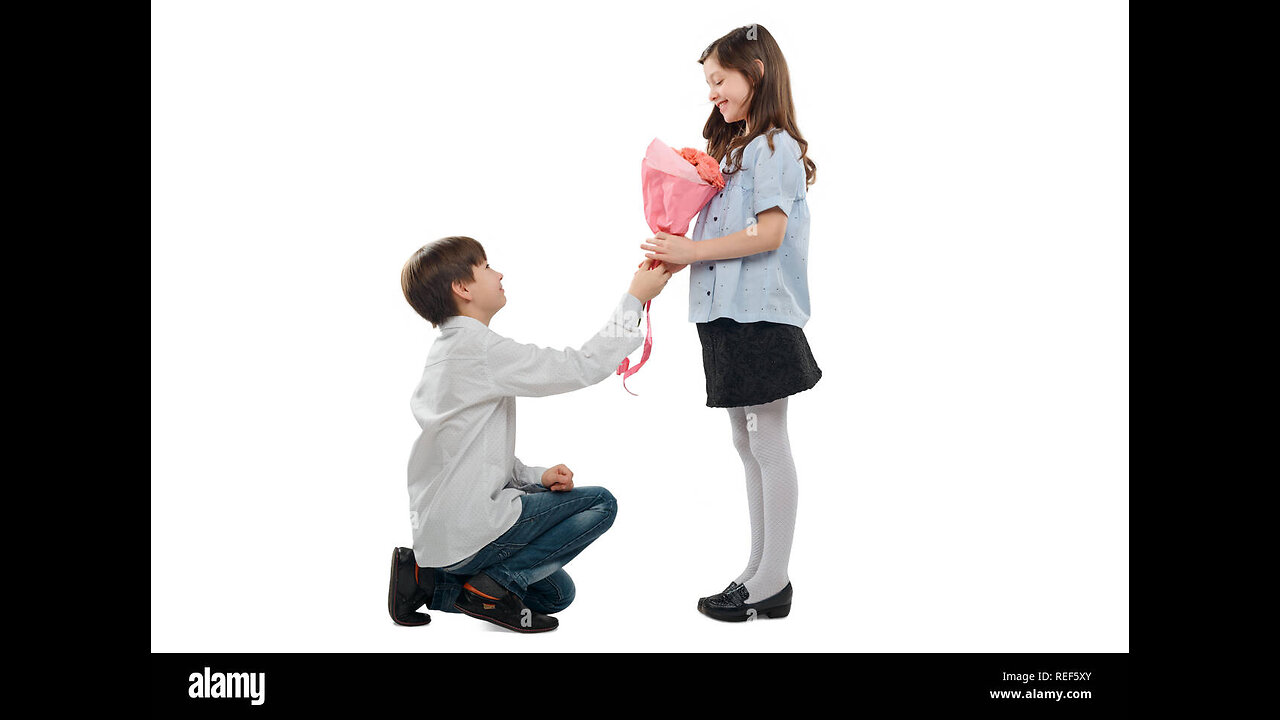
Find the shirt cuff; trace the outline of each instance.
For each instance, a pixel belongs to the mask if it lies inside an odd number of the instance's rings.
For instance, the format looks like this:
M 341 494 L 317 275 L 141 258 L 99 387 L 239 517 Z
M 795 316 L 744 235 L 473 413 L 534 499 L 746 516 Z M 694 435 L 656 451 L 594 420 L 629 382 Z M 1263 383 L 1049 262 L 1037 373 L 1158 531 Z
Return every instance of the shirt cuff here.
M 627 312 L 635 313 L 636 319 L 635 327 L 639 327 L 642 320 L 641 313 L 644 303 L 629 292 L 626 292 L 623 297 L 621 308 L 625 318 Z
M 549 468 L 536 466 L 526 466 L 517 456 L 514 460 L 514 469 L 512 481 L 508 486 L 523 490 L 527 492 L 537 492 L 546 489 L 541 480 L 543 474 Z
M 778 207 L 790 218 L 794 202 L 794 198 L 787 197 L 779 195 L 760 198 L 755 201 L 755 207 L 754 214 L 758 217 L 759 214 L 774 207 Z

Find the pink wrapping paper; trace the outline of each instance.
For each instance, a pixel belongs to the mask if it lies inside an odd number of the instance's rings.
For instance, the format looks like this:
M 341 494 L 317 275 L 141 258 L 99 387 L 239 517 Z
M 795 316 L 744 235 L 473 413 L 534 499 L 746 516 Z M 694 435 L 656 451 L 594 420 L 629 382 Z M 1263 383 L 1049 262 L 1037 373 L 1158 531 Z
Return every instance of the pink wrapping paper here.
M 685 235 L 692 220 L 719 189 L 700 178 L 696 167 L 675 151 L 655 138 L 649 146 L 642 164 L 642 189 L 646 220 L 653 233 L 664 232 L 676 235 Z
M 694 165 L 678 152 L 655 138 L 647 148 L 641 167 L 643 203 L 646 221 L 653 233 L 663 232 L 675 235 L 685 235 L 693 219 L 720 188 L 703 179 Z M 640 361 L 632 368 L 629 359 L 624 359 L 615 373 L 623 375 L 623 388 L 633 395 L 626 387 L 626 379 L 637 372 L 648 360 L 652 346 L 650 301 L 643 305 L 646 313 L 646 336 Z M 659 261 L 653 260 L 649 267 L 655 267 Z

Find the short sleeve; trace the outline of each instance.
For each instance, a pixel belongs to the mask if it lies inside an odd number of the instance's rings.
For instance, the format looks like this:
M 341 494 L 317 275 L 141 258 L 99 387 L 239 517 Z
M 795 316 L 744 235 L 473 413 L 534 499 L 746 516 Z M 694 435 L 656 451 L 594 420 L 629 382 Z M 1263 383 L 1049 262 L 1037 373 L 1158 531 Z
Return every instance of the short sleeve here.
M 789 136 L 779 133 L 773 137 L 774 151 L 770 150 L 765 137 L 761 136 L 760 145 L 752 160 L 753 185 L 752 212 L 757 215 L 773 207 L 778 207 L 789 216 L 795 200 L 801 197 L 805 174 L 796 149 Z

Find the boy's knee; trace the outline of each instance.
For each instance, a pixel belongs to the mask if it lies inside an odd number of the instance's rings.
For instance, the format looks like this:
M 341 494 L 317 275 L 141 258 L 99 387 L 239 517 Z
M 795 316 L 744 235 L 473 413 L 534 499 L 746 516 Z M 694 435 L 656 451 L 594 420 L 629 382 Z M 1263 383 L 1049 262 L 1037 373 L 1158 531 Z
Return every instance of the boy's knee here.
M 603 487 L 596 488 L 597 498 L 596 505 L 605 508 L 612 512 L 616 511 L 617 503 L 616 499 L 608 489 Z
M 606 527 L 611 526 L 617 513 L 617 501 L 610 491 L 600 486 L 596 491 L 597 496 L 595 504 L 592 507 L 593 510 L 607 514 Z
M 552 600 L 548 601 L 548 608 L 547 612 L 552 613 L 561 611 L 565 609 L 572 603 L 576 596 L 576 590 L 571 583 L 567 588 L 560 588 L 560 596 Z

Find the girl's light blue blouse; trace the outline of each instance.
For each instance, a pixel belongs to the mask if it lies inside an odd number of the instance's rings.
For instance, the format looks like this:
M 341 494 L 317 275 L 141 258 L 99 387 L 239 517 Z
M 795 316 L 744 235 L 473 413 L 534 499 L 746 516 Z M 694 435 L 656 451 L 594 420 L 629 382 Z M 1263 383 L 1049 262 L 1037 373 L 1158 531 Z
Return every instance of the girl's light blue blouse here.
M 715 195 L 702 210 L 690 239 L 696 241 L 729 235 L 757 222 L 757 214 L 776 206 L 787 214 L 787 226 L 781 246 L 776 250 L 728 260 L 701 261 L 690 264 L 689 322 L 701 323 L 725 316 L 741 323 L 767 321 L 804 327 L 811 314 L 807 274 L 810 217 L 806 197 L 806 177 L 797 142 L 784 130 L 773 135 L 774 149 L 771 153 L 764 135 L 757 137 L 743 150 L 742 171 L 726 177 L 726 187 Z M 721 171 L 729 170 L 728 158 L 722 160 Z

